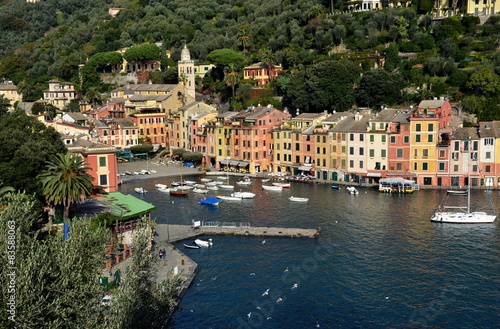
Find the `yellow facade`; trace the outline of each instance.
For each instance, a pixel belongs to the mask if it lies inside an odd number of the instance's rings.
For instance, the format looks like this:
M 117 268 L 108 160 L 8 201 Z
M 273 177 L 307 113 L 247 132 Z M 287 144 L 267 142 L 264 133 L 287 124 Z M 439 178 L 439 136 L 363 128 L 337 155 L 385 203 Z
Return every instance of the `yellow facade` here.
M 412 119 L 410 125 L 410 168 L 411 172 L 421 175 L 426 174 L 435 175 L 436 171 L 437 155 L 438 129 L 438 120 L 428 119 Z

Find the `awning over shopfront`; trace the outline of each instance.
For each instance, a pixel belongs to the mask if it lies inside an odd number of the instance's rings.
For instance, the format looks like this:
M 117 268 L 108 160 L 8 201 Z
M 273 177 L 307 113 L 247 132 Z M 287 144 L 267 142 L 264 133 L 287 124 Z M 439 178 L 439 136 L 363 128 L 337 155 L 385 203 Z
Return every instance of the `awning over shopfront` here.
M 309 171 L 313 168 L 309 166 L 301 166 L 297 168 L 299 169 L 297 170 L 305 171 Z
M 223 165 L 228 165 L 230 162 L 230 160 L 219 160 L 220 164 Z
M 229 165 L 233 166 L 237 166 L 239 163 L 239 161 L 233 160 L 231 160 L 229 164 Z
M 249 162 L 243 161 L 239 161 L 238 166 L 241 167 L 245 167 L 249 165 Z
M 367 177 L 381 177 L 382 174 L 380 173 L 367 173 Z

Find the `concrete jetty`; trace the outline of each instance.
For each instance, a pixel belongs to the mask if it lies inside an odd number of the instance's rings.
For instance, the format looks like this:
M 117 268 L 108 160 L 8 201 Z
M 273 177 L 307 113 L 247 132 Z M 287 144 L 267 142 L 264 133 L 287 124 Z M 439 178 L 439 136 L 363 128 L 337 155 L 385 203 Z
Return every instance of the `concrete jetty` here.
M 278 227 L 257 227 L 241 226 L 237 227 L 215 226 L 204 226 L 196 228 L 190 225 L 157 224 L 156 229 L 157 234 L 170 243 L 175 243 L 180 241 L 194 238 L 201 235 L 226 235 L 249 236 L 274 237 L 303 238 L 316 238 L 319 236 L 321 229 L 280 228 Z

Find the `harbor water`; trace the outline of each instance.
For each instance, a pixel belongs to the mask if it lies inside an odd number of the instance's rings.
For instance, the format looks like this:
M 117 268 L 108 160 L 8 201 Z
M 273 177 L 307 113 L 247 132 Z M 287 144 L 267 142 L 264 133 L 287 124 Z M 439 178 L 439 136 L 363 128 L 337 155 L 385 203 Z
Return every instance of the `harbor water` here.
M 238 187 L 233 176 L 229 182 L 237 190 L 256 192 L 254 200 L 224 201 L 217 206 L 203 206 L 196 202 L 205 196 L 192 194 L 187 198 L 171 196 L 156 190 L 154 183 L 168 184 L 179 178 L 156 178 L 122 185 L 121 192 L 133 194 L 157 206 L 153 214 L 158 223 L 190 225 L 193 220 L 228 222 L 249 222 L 253 226 L 322 228 L 319 239 L 268 238 L 237 236 L 213 236 L 214 244 L 211 248 L 185 249 L 178 243 L 178 247 L 201 266 L 201 270 L 179 305 L 170 328 L 425 328 L 495 328 L 500 322 L 500 244 L 498 223 L 465 225 L 430 223 L 431 212 L 441 203 L 460 205 L 466 202 L 466 196 L 446 196 L 445 190 L 420 190 L 411 195 L 393 195 L 380 193 L 374 189 L 359 187 L 359 195 L 350 195 L 345 189 L 335 190 L 328 185 L 291 182 L 291 187 L 280 192 L 262 190 L 260 179 L 253 179 L 250 187 Z M 491 213 L 500 206 L 499 191 L 472 191 L 473 208 Z M 308 197 L 310 202 L 290 202 L 289 196 Z M 229 195 L 231 190 L 210 191 L 208 196 Z M 134 194 L 134 187 L 145 187 L 149 192 L 144 195 Z M 203 176 L 191 176 L 183 179 L 196 180 Z

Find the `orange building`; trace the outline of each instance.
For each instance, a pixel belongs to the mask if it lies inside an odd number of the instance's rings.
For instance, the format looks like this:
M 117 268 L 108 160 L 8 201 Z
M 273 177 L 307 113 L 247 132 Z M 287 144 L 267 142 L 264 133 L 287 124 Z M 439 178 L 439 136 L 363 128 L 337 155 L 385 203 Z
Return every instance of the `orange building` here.
M 260 62 L 244 68 L 243 69 L 243 80 L 247 82 L 247 81 L 254 82 L 256 86 L 263 86 L 269 83 L 271 79 L 277 78 L 278 74 L 284 69 L 279 65 L 273 65 L 269 68 L 267 64 L 262 62 Z

